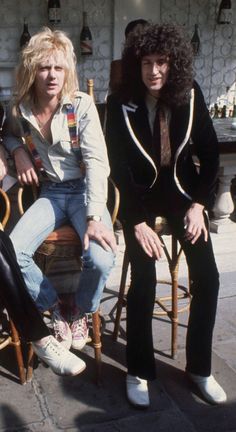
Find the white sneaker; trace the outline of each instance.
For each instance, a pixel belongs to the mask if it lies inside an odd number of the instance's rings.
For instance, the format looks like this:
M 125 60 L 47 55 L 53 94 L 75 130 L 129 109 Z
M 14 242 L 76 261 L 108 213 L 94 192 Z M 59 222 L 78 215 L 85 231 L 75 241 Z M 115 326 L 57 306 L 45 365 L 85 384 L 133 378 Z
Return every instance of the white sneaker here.
M 227 396 L 223 389 L 217 382 L 213 376 L 211 374 L 209 377 L 205 377 L 197 375 L 190 373 L 188 373 L 189 378 L 194 382 L 202 395 L 207 402 L 214 404 L 218 404 L 226 402 L 227 398 Z
M 130 403 L 136 407 L 137 408 L 147 408 L 150 404 L 147 380 L 139 378 L 139 377 L 127 374 L 126 379 L 126 387 L 127 397 Z
M 87 315 L 85 314 L 81 316 L 80 316 L 72 322 L 70 329 L 72 335 L 72 339 L 71 348 L 75 349 L 76 350 L 82 350 L 88 340 L 89 331 Z
M 43 347 L 38 344 L 33 342 L 32 345 L 35 352 L 38 357 L 48 365 L 52 369 L 55 374 L 62 375 L 70 375 L 74 376 L 80 373 L 84 370 L 86 366 L 85 362 L 72 353 L 67 349 L 52 336 L 49 336 L 47 341 Z
M 69 324 L 65 320 L 61 314 L 59 308 L 57 307 L 53 309 L 52 314 L 52 318 L 53 334 L 57 341 L 61 343 L 63 346 L 69 350 L 71 347 L 72 340 L 72 336 Z

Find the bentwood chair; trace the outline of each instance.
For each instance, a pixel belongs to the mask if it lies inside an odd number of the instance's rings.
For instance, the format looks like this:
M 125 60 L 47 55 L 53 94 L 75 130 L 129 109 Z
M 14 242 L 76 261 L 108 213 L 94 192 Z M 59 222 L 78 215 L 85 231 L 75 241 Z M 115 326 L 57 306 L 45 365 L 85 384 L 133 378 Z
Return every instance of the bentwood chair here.
M 0 317 L 1 324 L 0 335 L 0 351 L 9 346 L 13 346 L 15 353 L 19 379 L 21 384 L 26 384 L 26 376 L 21 344 L 21 341 L 17 330 L 5 306 L 4 302 L 4 298 L 0 295 L 1 301 L 1 316 L 5 318 L 2 322 Z M 8 197 L 6 193 L 0 187 L 0 210 L 1 216 L 0 229 L 3 230 L 7 224 L 10 214 L 10 202 Z
M 82 246 L 80 238 L 71 225 L 65 225 L 51 233 L 37 250 L 35 256 L 35 260 L 43 272 L 43 273 L 52 278 L 58 272 L 65 262 L 70 265 L 69 261 L 74 260 L 77 274 L 81 271 L 81 266 Z M 102 345 L 101 340 L 101 317 L 100 310 L 98 310 L 92 314 L 92 340 L 97 368 L 97 382 L 99 383 L 101 376 L 101 349 Z M 108 185 L 108 208 L 111 214 L 112 223 L 114 224 L 118 212 L 119 202 L 119 192 L 112 180 L 109 178 Z M 36 199 L 38 193 L 37 188 L 20 187 L 18 191 L 18 206 L 20 214 L 22 215 L 31 201 Z M 32 353 L 31 364 L 30 363 L 31 369 L 28 369 L 28 379 L 31 379 L 32 371 L 33 351 Z M 60 279 L 62 279 L 69 275 L 64 266 L 63 275 L 60 275 Z
M 182 251 L 175 236 L 170 232 L 167 222 L 164 218 L 157 218 L 156 221 L 155 229 L 164 246 L 164 251 L 169 267 L 170 278 L 165 280 L 157 280 L 157 285 L 169 285 L 171 289 L 170 295 L 162 296 L 163 297 L 156 296 L 155 303 L 158 307 L 154 309 L 153 316 L 156 317 L 165 315 L 170 319 L 171 325 L 171 357 L 176 359 L 177 353 L 177 340 L 178 322 L 179 320 L 178 315 L 182 312 L 186 311 L 189 307 L 190 294 L 188 288 L 178 283 L 179 264 Z M 127 279 L 129 264 L 129 259 L 127 251 L 125 249 L 123 260 L 118 299 L 116 305 L 116 310 L 115 323 L 113 333 L 113 340 L 117 340 L 120 328 L 121 315 L 123 307 L 126 306 L 126 298 L 129 287 L 127 283 Z M 171 235 L 171 250 L 169 251 L 165 241 L 164 240 L 163 235 Z M 181 308 L 178 304 L 179 300 L 183 300 Z

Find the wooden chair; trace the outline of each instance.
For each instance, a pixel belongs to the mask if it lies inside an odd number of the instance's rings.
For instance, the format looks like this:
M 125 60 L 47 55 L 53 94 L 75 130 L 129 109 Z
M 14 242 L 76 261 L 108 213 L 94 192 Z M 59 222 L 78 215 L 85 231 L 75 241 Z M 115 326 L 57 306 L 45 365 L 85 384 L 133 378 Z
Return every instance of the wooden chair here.
M 171 322 L 171 354 L 172 358 L 176 358 L 177 354 L 177 341 L 178 319 L 179 313 L 186 311 L 189 307 L 190 301 L 189 303 L 190 296 L 189 289 L 183 286 L 178 283 L 178 278 L 179 264 L 182 251 L 175 236 L 169 232 L 169 229 L 166 220 L 163 218 L 157 218 L 155 229 L 161 239 L 164 246 L 164 252 L 169 266 L 170 278 L 169 280 L 157 280 L 157 284 L 164 285 L 170 285 L 171 289 L 171 294 L 163 297 L 156 296 L 155 302 L 159 307 L 156 311 L 154 308 L 153 316 L 156 317 L 163 315 L 167 315 Z M 127 251 L 125 250 L 124 254 L 119 291 L 116 309 L 115 323 L 113 333 L 113 340 L 117 340 L 119 332 L 122 309 L 126 304 L 126 297 L 129 287 L 127 284 L 127 277 L 129 265 L 129 259 Z M 163 238 L 165 234 L 171 235 L 171 250 L 170 253 Z M 178 307 L 178 300 L 188 299 L 182 307 Z
M 77 271 L 81 271 L 81 261 L 82 249 L 81 240 L 71 225 L 65 225 L 50 234 L 38 249 L 35 255 L 35 260 L 45 275 L 49 275 L 50 271 L 57 260 L 74 258 L 77 263 Z M 97 382 L 99 383 L 101 376 L 101 323 L 100 310 L 92 313 L 92 340 L 97 368 Z M 110 211 L 113 224 L 115 222 L 119 206 L 119 192 L 112 180 L 109 178 L 108 187 L 108 207 Z M 31 198 L 24 199 L 24 192 L 26 188 L 20 187 L 18 193 L 18 206 L 20 214 L 23 215 L 25 208 L 24 204 L 29 205 L 31 199 L 37 199 L 37 188 L 30 188 Z M 32 356 L 31 357 L 30 366 L 27 379 L 31 379 L 32 371 L 33 352 L 31 352 Z
M 19 379 L 21 384 L 26 384 L 26 376 L 24 363 L 23 358 L 21 345 L 21 341 L 17 330 L 12 320 L 7 311 L 7 325 L 5 330 L 4 326 L 0 333 L 0 351 L 8 346 L 12 346 L 14 348 L 16 359 L 18 371 Z M 1 215 L 0 229 L 3 230 L 9 218 L 10 214 L 10 202 L 8 197 L 6 193 L 0 188 L 0 199 L 1 203 L 0 207 Z M 5 310 L 4 300 L 2 299 L 3 303 L 3 307 Z

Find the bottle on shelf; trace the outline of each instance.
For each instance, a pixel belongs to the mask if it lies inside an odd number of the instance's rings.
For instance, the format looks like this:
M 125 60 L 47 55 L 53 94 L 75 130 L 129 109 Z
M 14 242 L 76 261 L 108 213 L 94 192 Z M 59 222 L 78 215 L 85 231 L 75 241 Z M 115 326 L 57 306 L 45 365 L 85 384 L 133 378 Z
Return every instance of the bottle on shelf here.
M 236 106 L 235 99 L 234 97 L 233 105 L 232 120 L 231 127 L 232 129 L 236 129 Z
M 218 24 L 230 24 L 232 19 L 232 13 L 231 4 L 231 0 L 221 0 L 220 6 L 219 8 L 217 20 Z
M 195 56 L 196 55 L 199 53 L 200 45 L 200 39 L 198 29 L 198 24 L 195 24 L 194 32 L 192 37 L 191 40 L 191 44 L 193 48 L 193 52 Z
M 217 103 L 215 103 L 214 106 L 214 118 L 219 118 L 220 111 L 219 113 L 219 107 Z
M 58 23 L 60 23 L 61 19 L 61 15 L 60 0 L 48 0 L 48 21 L 55 24 Z
M 226 118 L 226 105 L 223 105 L 221 112 L 221 118 Z
M 93 52 L 92 47 L 92 35 L 90 30 L 88 26 L 87 16 L 87 12 L 83 12 L 83 26 L 80 35 L 80 45 L 81 55 L 92 55 Z
M 24 17 L 24 22 L 23 29 L 22 33 L 20 37 L 20 47 L 23 48 L 29 41 L 31 37 L 31 36 L 28 29 L 28 24 L 25 18 Z
M 93 99 L 95 102 L 94 87 L 94 80 L 92 79 L 87 79 L 87 94 L 89 94 Z

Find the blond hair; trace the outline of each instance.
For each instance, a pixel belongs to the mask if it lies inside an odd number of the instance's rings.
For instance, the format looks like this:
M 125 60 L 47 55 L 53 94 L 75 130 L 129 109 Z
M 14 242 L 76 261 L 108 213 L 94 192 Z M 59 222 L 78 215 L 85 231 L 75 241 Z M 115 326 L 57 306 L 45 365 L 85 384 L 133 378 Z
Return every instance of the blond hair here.
M 63 53 L 63 67 L 65 70 L 65 78 L 64 85 L 62 90 L 61 97 L 67 95 L 72 98 L 79 87 L 76 66 L 77 61 L 72 42 L 68 37 L 65 32 L 57 30 L 53 31 L 45 26 L 43 29 L 33 36 L 31 38 L 27 46 L 22 51 L 20 61 L 16 70 L 16 89 L 15 104 L 17 108 L 21 102 L 28 104 L 32 104 L 34 99 L 34 83 L 37 70 L 39 64 L 52 54 L 59 52 Z

